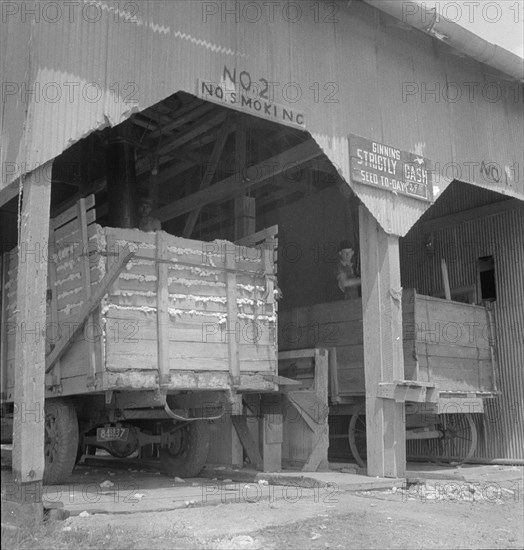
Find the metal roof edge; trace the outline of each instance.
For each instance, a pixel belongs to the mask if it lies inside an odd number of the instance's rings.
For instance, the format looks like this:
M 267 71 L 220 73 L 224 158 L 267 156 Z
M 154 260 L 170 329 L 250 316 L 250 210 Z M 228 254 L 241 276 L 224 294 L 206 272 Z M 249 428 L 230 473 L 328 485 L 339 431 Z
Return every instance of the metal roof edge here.
M 405 0 L 401 2 L 378 0 L 362 0 L 366 3 L 381 11 L 390 15 L 448 45 L 470 57 L 502 72 L 513 79 L 524 82 L 524 59 L 500 46 L 491 43 L 480 37 L 458 24 L 443 17 L 434 10 L 427 9 L 423 4 L 413 1 Z

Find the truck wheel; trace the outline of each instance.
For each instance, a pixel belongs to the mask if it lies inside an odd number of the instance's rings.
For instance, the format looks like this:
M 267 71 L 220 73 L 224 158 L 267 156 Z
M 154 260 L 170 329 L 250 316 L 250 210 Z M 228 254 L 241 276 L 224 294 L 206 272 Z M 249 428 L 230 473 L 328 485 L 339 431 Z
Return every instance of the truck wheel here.
M 200 420 L 187 423 L 171 431 L 170 437 L 171 443 L 169 447 L 160 450 L 160 460 L 162 469 L 167 475 L 188 478 L 197 476 L 204 466 L 208 455 L 210 435 L 209 424 L 205 421 Z
M 77 417 L 75 408 L 71 402 L 59 400 L 53 400 L 45 402 L 45 438 L 44 442 L 45 464 L 43 478 L 43 484 L 57 484 L 67 481 L 70 477 L 75 464 L 78 448 L 79 431 Z
M 364 414 L 364 409 L 363 409 L 357 413 L 351 416 L 348 431 L 348 441 L 353 457 L 358 465 L 362 468 L 366 468 L 367 466 L 366 462 L 367 458 L 366 425 L 366 418 Z

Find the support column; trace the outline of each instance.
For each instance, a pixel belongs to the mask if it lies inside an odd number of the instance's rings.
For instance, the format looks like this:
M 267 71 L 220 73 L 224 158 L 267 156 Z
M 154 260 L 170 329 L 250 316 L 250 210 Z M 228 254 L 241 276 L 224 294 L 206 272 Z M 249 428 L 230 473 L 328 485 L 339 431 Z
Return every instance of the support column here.
M 131 134 L 130 123 L 125 122 L 118 128 L 113 130 L 106 153 L 106 166 L 109 220 L 109 226 L 124 228 L 138 228 L 138 216 L 136 200 L 136 177 L 135 154 L 134 146 L 131 140 Z
M 236 198 L 234 202 L 234 239 L 235 241 L 252 234 L 256 232 L 256 221 L 255 198 L 243 195 Z M 236 171 L 238 175 L 245 174 L 248 159 L 247 150 L 247 123 L 245 115 L 239 114 L 236 121 L 237 127 L 235 138 L 235 161 Z
M 404 379 L 404 371 L 401 292 L 398 237 L 386 234 L 364 205 L 359 208 L 362 294 L 363 315 L 366 409 L 367 459 L 369 476 L 401 477 L 405 475 L 406 465 L 405 412 L 403 403 L 397 403 L 393 400 L 379 398 L 377 395 L 379 382 L 391 382 Z
M 44 332 L 46 320 L 46 300 L 48 269 L 48 242 L 50 221 L 51 173 L 52 162 L 35 169 L 24 181 L 18 256 L 17 300 L 17 322 L 15 356 L 14 416 L 13 421 L 13 486 L 6 490 L 6 500 L 19 505 L 25 521 L 38 521 L 42 519 L 42 485 L 44 465 L 44 440 L 45 418 L 44 409 L 45 387 L 45 345 Z
M 256 220 L 255 197 L 242 196 L 235 199 L 234 206 L 235 225 L 234 230 L 234 240 L 237 241 L 244 237 L 255 233 L 256 229 Z

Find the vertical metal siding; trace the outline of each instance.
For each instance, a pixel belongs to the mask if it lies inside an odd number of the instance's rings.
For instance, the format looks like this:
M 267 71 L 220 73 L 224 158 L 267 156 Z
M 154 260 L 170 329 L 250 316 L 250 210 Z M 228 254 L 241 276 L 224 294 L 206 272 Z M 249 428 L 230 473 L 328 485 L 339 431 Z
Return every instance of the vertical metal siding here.
M 420 294 L 431 294 L 441 289 L 440 259 L 445 257 L 448 262 L 451 287 L 477 285 L 477 261 L 479 257 L 494 255 L 497 298 L 494 307 L 494 320 L 496 327 L 496 343 L 498 359 L 500 396 L 485 402 L 485 414 L 478 417 L 479 443 L 475 457 L 481 458 L 524 458 L 524 210 L 520 209 L 497 214 L 439 230 L 434 233 L 435 253 L 432 257 L 425 252 L 424 237 L 420 224 L 416 224 L 401 243 L 401 259 L 402 281 L 404 288 L 415 287 Z M 444 195 L 434 207 L 442 215 L 456 210 L 455 198 L 463 193 L 460 191 Z M 463 186 L 467 189 L 473 202 L 484 203 L 483 190 Z M 431 218 L 435 217 L 431 211 Z

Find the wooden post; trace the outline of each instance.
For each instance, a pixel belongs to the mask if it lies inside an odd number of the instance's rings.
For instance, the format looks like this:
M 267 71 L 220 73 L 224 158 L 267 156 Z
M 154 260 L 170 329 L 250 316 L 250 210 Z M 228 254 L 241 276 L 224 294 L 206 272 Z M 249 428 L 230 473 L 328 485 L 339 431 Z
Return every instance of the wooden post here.
M 236 198 L 234 202 L 234 241 L 238 240 L 256 232 L 255 207 L 255 198 L 244 195 Z M 235 160 L 236 172 L 240 178 L 244 175 L 247 168 L 247 118 L 240 113 L 237 118 L 237 127 L 235 137 Z
M 404 379 L 401 290 L 399 256 L 399 241 L 397 236 L 386 234 L 366 208 L 361 204 L 359 212 L 364 345 L 368 476 L 402 477 L 406 469 L 404 404 L 391 400 L 379 398 L 377 394 L 380 382 L 391 382 Z
M 242 196 L 235 199 L 234 206 L 235 225 L 234 230 L 234 240 L 236 241 L 244 237 L 255 233 L 256 228 L 255 199 L 254 197 Z
M 446 300 L 451 300 L 451 294 L 450 287 L 448 270 L 446 261 L 443 257 L 441 260 L 441 267 L 445 297 Z
M 23 203 L 20 224 L 17 293 L 17 322 L 15 360 L 14 415 L 13 422 L 13 491 L 6 491 L 6 498 L 22 505 L 21 509 L 35 522 L 42 518 L 42 485 L 44 465 L 44 438 L 45 418 L 44 409 L 45 387 L 45 345 L 46 297 L 48 270 L 47 259 L 50 218 L 51 183 L 45 176 L 51 173 L 51 162 L 31 172 L 23 183 Z
M 170 379 L 169 334 L 170 321 L 169 312 L 169 265 L 164 261 L 168 256 L 168 245 L 163 231 L 157 231 L 156 237 L 157 277 L 157 326 L 158 340 L 157 344 L 159 387 L 166 387 L 169 383 Z
M 261 403 L 262 421 L 260 425 L 260 434 L 262 446 L 263 472 L 276 472 L 281 471 L 282 467 L 283 421 L 281 395 L 266 394 L 261 396 Z

